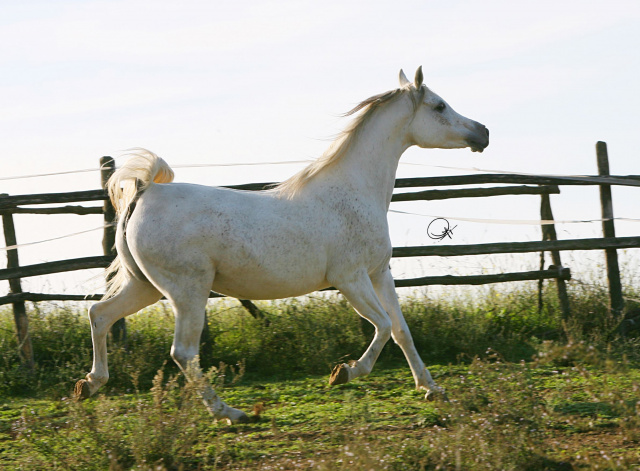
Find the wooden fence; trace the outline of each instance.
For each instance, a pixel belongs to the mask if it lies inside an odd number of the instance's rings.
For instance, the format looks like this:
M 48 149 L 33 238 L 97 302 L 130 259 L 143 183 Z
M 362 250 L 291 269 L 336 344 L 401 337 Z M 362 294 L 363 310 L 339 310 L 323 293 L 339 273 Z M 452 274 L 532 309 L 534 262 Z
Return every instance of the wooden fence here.
M 610 185 L 640 186 L 640 176 L 610 176 L 606 144 L 598 141 L 596 148 L 599 172 L 598 176 L 542 176 L 507 174 L 489 174 L 397 179 L 396 189 L 497 183 L 513 185 L 500 187 L 430 190 L 394 193 L 391 202 L 486 197 L 505 195 L 541 195 L 541 220 L 553 221 L 549 195 L 560 193 L 559 185 L 600 185 L 604 238 L 557 240 L 554 223 L 542 225 L 542 241 L 461 245 L 448 245 L 397 247 L 393 248 L 393 257 L 457 256 L 468 255 L 541 252 L 541 270 L 523 272 L 465 276 L 434 276 L 396 280 L 396 287 L 411 287 L 431 285 L 473 285 L 514 281 L 555 279 L 564 317 L 571 316 L 565 281 L 571 278 L 570 270 L 562 265 L 560 252 L 567 250 L 605 250 L 612 312 L 621 313 L 624 307 L 616 249 L 640 247 L 640 237 L 615 237 Z M 10 196 L 0 194 L 0 207 L 7 250 L 7 269 L 0 269 L 0 280 L 10 280 L 10 293 L 0 298 L 0 305 L 12 303 L 19 343 L 23 358 L 29 365 L 34 363 L 29 337 L 25 301 L 76 301 L 100 299 L 101 295 L 50 294 L 22 292 L 20 278 L 86 269 L 107 267 L 114 257 L 114 212 L 104 189 L 88 191 Z M 103 214 L 105 223 L 103 242 L 103 255 L 20 266 L 13 220 L 13 214 Z M 86 202 L 102 201 L 102 207 L 66 206 L 36 208 L 32 205 Z M 106 181 L 115 168 L 114 160 L 104 156 L 101 161 L 103 189 Z M 255 183 L 227 187 L 246 190 L 262 190 L 270 187 L 275 183 Z M 551 252 L 553 264 L 544 269 L 544 252 Z M 125 323 L 123 318 L 122 323 L 112 331 L 117 338 Z M 243 305 L 251 310 L 253 305 L 243 300 Z M 222 296 L 212 292 L 211 297 Z

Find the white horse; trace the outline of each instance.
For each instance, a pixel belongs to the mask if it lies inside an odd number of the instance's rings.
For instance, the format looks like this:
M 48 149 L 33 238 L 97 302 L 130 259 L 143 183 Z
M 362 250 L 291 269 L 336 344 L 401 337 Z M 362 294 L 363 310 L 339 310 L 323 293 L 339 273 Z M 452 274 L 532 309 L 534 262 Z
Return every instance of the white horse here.
M 366 99 L 346 115 L 361 112 L 322 157 L 272 190 L 249 192 L 188 184 L 171 183 L 174 171 L 161 159 L 149 151 L 142 151 L 114 173 L 109 183 L 109 193 L 119 216 L 116 240 L 118 256 L 112 267 L 114 276 L 107 296 L 89 309 L 94 354 L 92 371 L 75 385 L 77 398 L 91 397 L 108 379 L 106 335 L 114 322 L 159 300 L 164 294 L 175 311 L 175 334 L 170 354 L 191 381 L 202 377 L 197 363 L 206 302 L 211 290 L 241 299 L 274 299 L 297 296 L 334 286 L 344 295 L 358 313 L 375 326 L 375 336 L 360 359 L 334 367 L 329 384 L 342 384 L 369 373 L 390 336 L 401 347 L 410 365 L 417 389 L 426 391 L 428 400 L 445 391 L 436 385 L 416 350 L 400 308 L 389 266 L 392 251 L 386 215 L 392 195 L 398 162 L 404 151 L 414 145 L 424 148 L 466 148 L 480 152 L 488 145 L 488 128 L 455 112 L 444 100 L 424 86 L 420 67 L 412 84 L 400 70 L 400 88 Z M 247 414 L 224 403 L 209 385 L 200 392 L 213 417 L 234 423 L 247 421 Z

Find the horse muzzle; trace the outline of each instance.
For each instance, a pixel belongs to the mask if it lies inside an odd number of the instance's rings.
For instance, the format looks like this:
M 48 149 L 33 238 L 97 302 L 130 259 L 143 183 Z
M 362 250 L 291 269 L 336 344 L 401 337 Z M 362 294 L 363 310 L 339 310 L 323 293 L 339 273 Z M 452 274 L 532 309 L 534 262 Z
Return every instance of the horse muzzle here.
M 478 122 L 473 134 L 468 138 L 467 142 L 469 147 L 471 148 L 472 152 L 478 152 L 482 153 L 485 148 L 489 145 L 489 130 L 483 125 Z

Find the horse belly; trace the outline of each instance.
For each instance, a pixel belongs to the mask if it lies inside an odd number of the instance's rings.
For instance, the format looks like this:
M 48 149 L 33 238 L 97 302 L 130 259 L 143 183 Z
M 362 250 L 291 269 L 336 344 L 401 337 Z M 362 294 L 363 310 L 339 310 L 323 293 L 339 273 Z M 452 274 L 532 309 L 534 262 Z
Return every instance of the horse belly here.
M 279 260 L 275 260 L 270 264 L 265 264 L 265 260 L 246 260 L 242 263 L 228 264 L 222 263 L 218 264 L 212 289 L 219 293 L 243 299 L 278 299 L 303 295 L 329 286 L 326 280 L 326 264 L 321 260 L 310 260 L 308 256 L 295 259 L 288 257 Z

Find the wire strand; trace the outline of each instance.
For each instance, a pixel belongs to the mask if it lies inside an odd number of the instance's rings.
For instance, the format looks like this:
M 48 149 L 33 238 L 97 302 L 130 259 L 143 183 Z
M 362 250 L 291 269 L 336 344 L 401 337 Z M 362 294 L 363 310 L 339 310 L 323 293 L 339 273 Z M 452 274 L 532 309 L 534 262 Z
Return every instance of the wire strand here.
M 401 165 L 421 166 L 424 167 L 463 171 L 469 171 L 477 173 L 493 173 L 514 175 L 561 178 L 569 181 L 584 180 L 585 175 L 534 174 L 522 172 L 517 172 L 505 170 L 496 170 L 484 169 L 476 167 L 457 167 L 427 164 L 401 161 Z M 202 164 L 193 164 L 173 165 L 172 168 L 204 168 L 248 166 L 277 165 L 302 164 L 308 164 L 314 161 L 314 159 L 307 159 L 305 160 L 277 161 L 261 162 L 220 163 Z M 0 181 L 23 179 L 49 176 L 53 176 L 100 171 L 102 167 L 96 168 L 84 169 L 16 176 L 0 177 Z M 640 186 L 640 181 L 633 181 L 617 179 L 609 177 L 589 176 L 589 180 L 597 182 L 600 178 L 602 183 L 609 184 L 622 183 L 626 186 Z
M 520 220 L 498 219 L 472 218 L 430 215 L 390 209 L 389 212 L 400 214 L 432 218 L 440 218 L 477 223 L 516 225 L 541 225 L 587 223 L 600 222 L 614 220 L 632 222 L 640 222 L 640 219 L 619 217 L 600 219 L 576 220 Z M 173 168 L 196 168 L 250 166 L 299 164 L 312 162 L 312 160 L 297 160 L 295 161 L 253 162 L 210 164 L 194 164 L 174 165 Z M 400 162 L 404 164 L 446 169 L 490 173 L 499 173 L 519 175 L 534 175 L 526 173 L 512 172 L 501 170 L 488 170 L 475 167 L 467 168 L 433 165 L 409 162 Z M 97 168 L 76 170 L 7 177 L 0 177 L 1 181 L 60 175 L 98 171 L 102 170 L 102 166 Z M 4 251 L 13 250 L 24 247 L 49 242 L 103 229 L 108 226 L 103 226 L 92 229 L 34 242 L 14 245 L 0 249 Z M 583 176 L 549 175 L 535 175 L 536 176 L 550 176 L 571 179 L 584 178 Z
M 603 289 L 603 287 L 595 284 L 586 282 L 580 279 L 575 277 L 573 273 L 570 281 L 576 282 L 581 285 L 590 287 L 592 288 Z M 638 303 L 640 303 L 640 299 L 635 298 L 622 295 L 622 298 L 627 301 L 632 301 Z
M 173 165 L 172 168 L 195 168 L 218 167 L 254 166 L 269 165 L 282 165 L 306 163 L 310 163 L 314 160 L 297 160 L 295 161 L 256 162 L 227 163 L 215 164 L 195 164 Z M 51 176 L 66 175 L 71 174 L 93 172 L 101 171 L 104 167 L 99 167 L 97 168 L 84 169 L 65 171 L 16 176 L 0 177 L 0 181 L 14 180 Z
M 79 173 L 92 172 L 101 170 L 101 168 L 94 168 L 90 169 L 83 169 L 70 171 L 66 171 L 46 173 L 26 175 L 14 176 L 4 177 L 0 177 L 0 181 L 14 180 L 32 178 L 38 177 L 53 176 Z
M 616 220 L 622 220 L 632 222 L 640 222 L 640 219 L 616 217 L 612 218 L 581 220 L 520 220 L 498 219 L 472 218 L 445 216 L 429 215 L 417 213 L 389 209 L 388 212 L 396 213 L 400 214 L 432 218 L 436 219 L 440 218 L 444 219 L 477 223 L 502 224 L 515 225 L 544 225 L 561 224 L 584 223 L 589 223 Z
M 14 250 L 25 247 L 35 245 L 52 241 L 59 240 L 83 234 L 99 230 L 102 230 L 107 227 L 111 226 L 110 224 L 94 228 L 65 235 L 43 240 L 9 246 L 0 249 L 0 251 L 5 251 Z
M 298 160 L 296 161 L 288 161 L 266 162 L 256 162 L 234 163 L 212 164 L 193 164 L 177 165 L 173 165 L 172 168 L 193 168 L 216 167 L 223 167 L 246 166 L 276 165 L 298 164 L 303 163 L 309 164 L 314 160 Z

